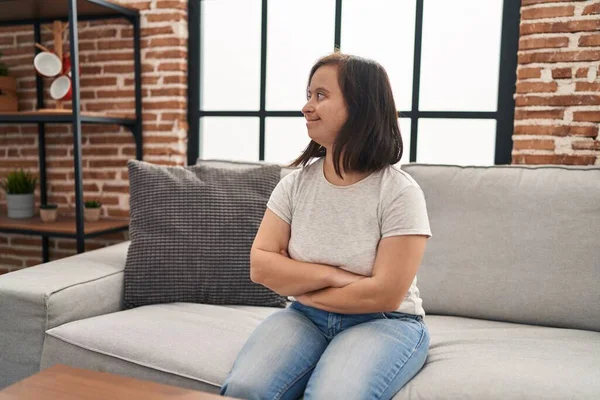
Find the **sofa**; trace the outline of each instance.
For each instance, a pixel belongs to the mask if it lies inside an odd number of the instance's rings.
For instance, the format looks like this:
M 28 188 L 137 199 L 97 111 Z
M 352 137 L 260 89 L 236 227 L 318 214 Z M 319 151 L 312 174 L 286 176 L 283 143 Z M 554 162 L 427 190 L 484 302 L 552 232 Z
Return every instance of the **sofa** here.
M 421 370 L 393 399 L 600 399 L 600 166 L 475 166 L 408 164 L 400 167 L 415 179 L 425 194 L 432 233 L 417 278 L 431 340 L 427 361 Z M 0 389 L 58 363 L 217 393 L 237 355 L 254 328 L 278 308 L 248 306 L 181 303 L 158 304 L 123 310 L 125 260 L 130 242 L 125 242 L 0 276 Z M 228 162 L 199 161 L 228 167 Z

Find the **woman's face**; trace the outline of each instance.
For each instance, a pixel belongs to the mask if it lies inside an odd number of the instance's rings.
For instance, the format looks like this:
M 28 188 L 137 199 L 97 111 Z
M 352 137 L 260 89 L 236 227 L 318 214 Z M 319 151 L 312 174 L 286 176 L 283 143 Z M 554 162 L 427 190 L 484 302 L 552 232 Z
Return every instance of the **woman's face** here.
M 318 68 L 311 80 L 307 95 L 307 102 L 302 111 L 307 121 L 308 136 L 314 141 L 324 147 L 330 147 L 334 144 L 335 139 L 341 128 L 348 118 L 347 108 L 338 81 L 338 75 L 337 66 L 331 65 L 326 65 Z

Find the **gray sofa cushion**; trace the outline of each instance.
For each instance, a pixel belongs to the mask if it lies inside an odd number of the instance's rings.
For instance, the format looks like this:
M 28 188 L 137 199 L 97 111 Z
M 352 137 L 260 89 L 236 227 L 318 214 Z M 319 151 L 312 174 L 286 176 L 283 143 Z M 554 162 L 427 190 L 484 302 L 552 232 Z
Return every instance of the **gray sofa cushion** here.
M 429 241 L 418 277 L 418 284 L 427 314 L 440 314 L 600 331 L 600 245 L 600 167 L 580 168 L 553 166 L 528 167 L 515 166 L 472 167 L 408 164 L 401 167 L 418 182 L 425 194 L 431 228 L 437 234 Z
M 198 158 L 195 165 L 201 165 L 205 166 L 222 168 L 231 169 L 245 169 L 256 168 L 266 166 L 279 165 L 263 161 L 252 162 L 240 161 L 223 160 L 213 159 L 206 159 Z M 293 168 L 285 167 L 281 166 L 281 173 L 280 178 L 282 178 L 293 171 L 300 168 Z
M 130 245 L 124 272 L 124 305 L 126 309 L 149 304 L 179 302 L 250 305 L 284 307 L 285 297 L 250 280 L 250 250 L 265 211 L 267 201 L 280 178 L 280 166 L 272 166 L 243 170 L 236 170 L 205 166 L 175 167 L 160 166 L 141 161 L 132 160 L 128 162 L 131 197 Z
M 423 368 L 393 399 L 441 399 L 470 397 L 474 399 L 507 398 L 591 398 L 600 391 L 600 333 L 587 331 L 540 327 L 454 317 L 426 315 L 425 320 L 431 335 L 430 351 Z M 238 353 L 254 328 L 277 308 L 225 306 L 174 303 L 148 306 L 69 323 L 48 331 L 42 359 L 42 369 L 58 363 L 118 373 L 217 393 Z
M 0 389 L 19 381 L 39 371 L 45 331 L 72 321 L 115 312 L 122 310 L 123 270 L 129 241 L 119 244 L 27 268 L 0 276 Z

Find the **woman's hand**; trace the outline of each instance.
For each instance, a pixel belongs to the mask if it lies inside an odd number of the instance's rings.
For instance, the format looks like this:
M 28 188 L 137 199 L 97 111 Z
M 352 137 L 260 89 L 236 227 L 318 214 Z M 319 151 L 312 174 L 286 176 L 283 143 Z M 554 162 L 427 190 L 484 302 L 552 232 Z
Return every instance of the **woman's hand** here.
M 353 283 L 361 280 L 367 277 L 365 276 L 356 274 L 346 271 L 342 269 L 338 269 L 334 275 L 333 280 L 332 287 L 337 288 L 341 288 Z

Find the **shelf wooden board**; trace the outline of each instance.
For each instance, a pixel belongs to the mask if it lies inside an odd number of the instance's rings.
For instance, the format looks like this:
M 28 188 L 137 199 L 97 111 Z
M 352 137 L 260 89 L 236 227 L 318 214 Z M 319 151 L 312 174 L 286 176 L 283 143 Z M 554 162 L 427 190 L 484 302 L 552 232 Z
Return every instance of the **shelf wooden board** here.
M 37 0 L 0 0 L 0 22 L 13 22 L 17 23 L 22 21 L 45 20 L 59 19 L 66 20 L 69 14 L 68 1 L 64 0 L 59 1 Z M 139 14 L 138 10 L 117 4 L 115 2 L 103 0 L 77 0 L 78 19 L 96 18 L 116 16 L 133 16 Z
M 31 111 L 7 112 L 0 112 L 0 123 L 36 123 L 40 122 L 49 123 L 70 123 L 74 120 L 72 110 L 66 109 L 41 109 L 43 110 Z M 116 124 L 130 125 L 135 124 L 136 120 L 130 114 L 115 112 L 97 112 L 81 111 L 81 120 L 85 123 L 93 123 Z
M 45 233 L 52 234 L 59 234 L 62 236 L 76 236 L 76 225 L 74 216 L 65 216 L 59 215 L 55 222 L 43 222 L 38 215 L 30 219 L 11 219 L 4 215 L 0 215 L 0 232 L 4 232 L 9 231 L 13 233 L 19 233 L 16 231 L 22 231 L 31 234 L 36 234 L 40 235 Z M 90 235 L 102 233 L 110 231 L 123 230 L 127 229 L 129 225 L 129 219 L 118 218 L 101 218 L 99 221 L 93 222 L 84 221 L 84 229 L 85 235 Z

